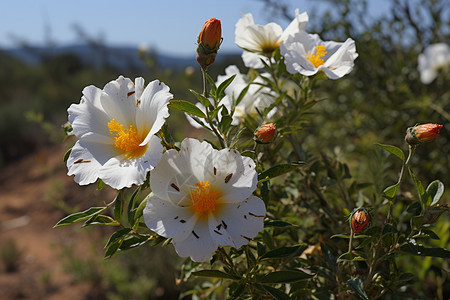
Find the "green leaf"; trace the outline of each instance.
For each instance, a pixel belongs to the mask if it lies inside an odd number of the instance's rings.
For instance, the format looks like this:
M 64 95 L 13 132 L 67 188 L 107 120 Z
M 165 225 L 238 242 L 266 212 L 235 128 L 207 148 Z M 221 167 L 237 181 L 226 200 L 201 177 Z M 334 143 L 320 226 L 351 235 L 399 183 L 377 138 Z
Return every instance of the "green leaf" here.
M 394 199 L 399 189 L 400 185 L 398 182 L 397 184 L 387 187 L 383 192 L 385 197 L 390 200 Z
M 287 227 L 294 226 L 293 224 L 283 221 L 279 220 L 268 220 L 264 221 L 264 227 L 272 227 L 283 228 Z
M 114 256 L 114 254 L 118 251 L 121 244 L 121 241 L 117 241 L 117 242 L 110 245 L 107 249 L 104 256 L 104 259 L 108 259 Z
M 258 181 L 270 179 L 292 171 L 303 165 L 307 164 L 303 162 L 294 162 L 296 163 L 292 163 L 282 164 L 276 165 L 264 171 L 258 175 Z
M 418 178 L 416 176 L 411 169 L 412 168 L 408 168 L 409 173 L 417 190 L 421 203 L 425 205 L 427 201 L 426 192 L 422 184 Z
M 389 224 L 385 224 L 385 227 L 384 225 L 382 235 L 393 234 L 398 233 L 397 227 L 396 229 L 393 225 Z
M 121 224 L 109 216 L 103 215 L 94 215 L 83 224 L 82 227 L 85 227 L 91 225 L 97 225 L 114 226 L 118 226 Z
M 294 246 L 284 247 L 277 248 L 266 253 L 260 257 L 261 260 L 268 259 L 280 259 L 293 256 L 297 256 L 301 254 L 308 246 L 305 244 L 299 244 Z
M 350 238 L 350 234 L 336 234 L 330 237 L 333 238 L 341 238 L 348 239 Z M 371 237 L 368 235 L 357 234 L 352 237 L 355 239 L 360 239 L 368 237 Z
M 364 290 L 363 284 L 359 278 L 355 278 L 347 281 L 347 284 L 350 290 L 354 292 L 360 299 L 368 300 L 369 299 L 367 295 Z
M 82 212 L 78 212 L 70 215 L 64 218 L 57 223 L 54 227 L 54 228 L 62 226 L 70 225 L 75 223 L 78 222 L 86 220 L 97 214 L 98 214 L 108 208 L 106 207 L 92 207 Z
M 187 101 L 183 100 L 171 100 L 168 106 L 168 107 L 188 114 L 203 118 L 206 118 L 206 116 L 198 107 L 191 103 Z
M 122 218 L 123 206 L 124 201 L 123 196 L 123 190 L 120 190 L 117 195 L 114 201 L 114 208 L 113 210 L 114 214 L 114 218 L 120 223 Z
M 106 245 L 105 244 L 105 248 L 109 247 L 110 245 L 118 242 L 119 241 L 124 239 L 127 234 L 131 231 L 131 228 L 122 228 L 111 235 Z
M 196 276 L 206 277 L 221 278 L 229 279 L 234 280 L 239 280 L 240 278 L 236 276 L 217 270 L 202 270 L 198 271 L 191 273 Z
M 216 99 L 222 99 L 224 96 L 224 92 L 226 88 L 230 85 L 236 76 L 236 74 L 233 75 L 222 82 L 219 86 L 216 91 Z
M 280 300 L 289 300 L 291 299 L 287 294 L 280 290 L 272 287 L 271 286 L 267 286 L 263 285 L 264 290 L 265 290 L 272 295 L 275 299 Z
M 261 283 L 290 283 L 308 279 L 314 277 L 314 274 L 308 274 L 302 271 L 298 270 L 287 270 L 285 271 L 278 271 L 272 272 L 260 277 L 258 281 Z
M 140 192 L 140 187 L 138 187 L 133 193 L 128 204 L 127 211 L 127 217 L 131 227 L 135 226 L 136 220 L 134 217 L 134 214 L 136 210 L 134 208 L 135 204 Z
M 129 236 L 124 239 L 119 248 L 119 250 L 126 250 L 134 248 L 142 245 L 148 242 L 150 237 L 151 236 Z
M 241 102 L 245 95 L 247 93 L 251 83 L 249 83 L 240 93 L 237 99 L 235 99 L 234 106 L 240 105 L 238 104 Z
M 189 89 L 190 92 L 194 94 L 203 106 L 207 107 L 211 105 L 211 104 L 210 100 L 205 97 L 202 95 L 191 89 Z
M 383 144 L 377 143 L 375 144 L 381 147 L 392 154 L 393 154 L 399 158 L 404 161 L 405 160 L 405 156 L 404 152 L 400 149 L 394 146 L 390 145 Z
M 410 243 L 405 245 L 404 245 L 399 249 L 402 251 L 406 252 L 410 254 L 421 256 L 427 256 L 445 258 L 450 258 L 450 251 L 442 248 L 434 247 L 429 247 L 431 248 L 420 246 L 422 245 L 415 245 Z
M 438 204 L 444 192 L 444 185 L 441 181 L 437 180 L 435 180 L 429 184 L 426 190 L 427 195 L 428 197 L 427 201 L 427 205 L 432 206 Z
M 65 163 L 66 163 L 69 157 L 72 150 L 72 148 L 71 148 L 67 150 L 64 155 L 63 160 Z
M 105 183 L 100 179 L 98 179 L 97 182 L 97 190 L 100 191 L 105 187 Z

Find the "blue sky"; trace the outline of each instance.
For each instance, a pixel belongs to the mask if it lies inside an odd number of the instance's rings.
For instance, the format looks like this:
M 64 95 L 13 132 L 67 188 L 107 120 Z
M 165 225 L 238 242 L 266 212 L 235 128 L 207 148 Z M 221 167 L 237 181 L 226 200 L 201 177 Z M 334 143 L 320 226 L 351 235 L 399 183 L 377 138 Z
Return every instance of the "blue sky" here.
M 274 21 L 285 27 L 286 23 L 269 16 L 260 1 L 252 0 L 136 0 L 123 1 L 111 0 L 107 1 L 93 0 L 89 1 L 83 0 L 74 1 L 54 0 L 0 0 L 0 48 L 9 48 L 17 46 L 17 38 L 22 39 L 34 45 L 43 45 L 48 37 L 58 45 L 63 45 L 77 42 L 78 37 L 74 28 L 75 24 L 79 26 L 91 37 L 101 37 L 105 43 L 112 45 L 126 45 L 133 46 L 146 45 L 164 53 L 187 56 L 193 53 L 198 34 L 204 22 L 210 18 L 214 17 L 221 20 L 224 40 L 221 48 L 225 51 L 237 51 L 238 47 L 234 43 L 234 32 L 235 24 L 243 13 L 251 12 L 257 24 L 264 24 Z M 292 0 L 288 1 L 293 9 L 298 7 L 301 12 L 306 11 L 319 10 L 325 8 L 323 2 L 316 0 Z M 388 6 L 375 4 L 374 9 L 380 12 Z M 380 0 L 371 0 L 372 4 Z

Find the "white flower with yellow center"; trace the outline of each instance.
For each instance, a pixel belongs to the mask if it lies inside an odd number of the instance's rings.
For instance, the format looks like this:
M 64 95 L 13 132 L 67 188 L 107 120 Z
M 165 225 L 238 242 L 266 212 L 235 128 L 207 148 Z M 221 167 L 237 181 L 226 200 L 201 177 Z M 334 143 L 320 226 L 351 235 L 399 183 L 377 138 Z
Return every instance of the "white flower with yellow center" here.
M 148 198 L 144 214 L 145 223 L 152 230 L 163 237 L 171 238 L 176 251 L 181 258 L 190 256 L 193 261 L 206 261 L 219 246 L 229 246 L 238 248 L 248 243 L 263 229 L 263 222 L 266 212 L 265 206 L 262 200 L 252 194 L 257 184 L 257 174 L 255 170 L 255 164 L 250 158 L 241 156 L 236 150 L 229 149 L 215 150 L 209 143 L 187 138 L 183 141 L 179 152 L 173 149 L 166 151 L 163 155 L 160 163 L 151 171 L 150 182 L 152 193 Z
M 281 42 L 287 39 L 289 35 L 295 34 L 296 32 L 307 29 L 308 16 L 306 12 L 299 14 L 299 10 L 297 8 L 295 12 L 296 15 L 294 19 L 283 32 L 281 26 L 275 23 L 270 23 L 263 25 L 255 24 L 252 14 L 246 14 L 237 22 L 235 30 L 235 43 L 241 48 L 245 50 L 242 56 L 242 58 L 246 67 L 257 68 L 263 68 L 262 59 L 268 62 L 268 56 L 271 56 L 272 52 L 279 47 Z
M 423 84 L 427 84 L 431 83 L 438 75 L 439 71 L 442 70 L 447 73 L 450 69 L 450 47 L 445 43 L 439 43 L 430 45 L 425 49 L 424 53 L 420 54 L 418 58 L 418 69 L 420 73 L 420 78 Z
M 311 76 L 320 71 L 324 72 L 329 79 L 338 79 L 349 73 L 353 69 L 354 61 L 357 57 L 355 42 L 349 38 L 343 43 L 331 41 L 323 42 L 317 34 L 309 34 L 303 31 L 301 31 L 288 37 L 280 46 L 281 53 L 284 57 L 287 70 L 292 74 L 299 73 L 306 76 Z
M 167 105 L 172 97 L 167 86 L 157 80 L 150 82 L 144 89 L 144 78 L 136 78 L 134 84 L 130 79 L 121 77 L 108 83 L 103 90 L 93 86 L 84 87 L 83 95 L 79 104 L 72 104 L 68 109 L 69 121 L 78 140 L 74 146 L 67 161 L 68 175 L 75 175 L 75 181 L 81 185 L 86 185 L 94 182 L 99 178 L 106 184 L 116 189 L 120 189 L 136 184 L 141 184 L 145 181 L 147 173 L 160 161 L 163 149 L 159 138 L 154 134 L 159 131 L 169 114 Z

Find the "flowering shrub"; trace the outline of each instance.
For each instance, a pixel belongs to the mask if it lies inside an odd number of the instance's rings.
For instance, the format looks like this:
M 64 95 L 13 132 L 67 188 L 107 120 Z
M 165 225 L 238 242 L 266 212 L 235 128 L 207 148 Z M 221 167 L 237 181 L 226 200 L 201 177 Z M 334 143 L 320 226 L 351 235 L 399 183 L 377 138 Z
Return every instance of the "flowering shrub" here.
M 363 193 L 368 185 L 352 179 L 345 164 L 324 155 L 313 155 L 303 151 L 299 134 L 311 116 L 312 108 L 320 103 L 315 96 L 322 82 L 330 79 L 337 80 L 352 72 L 357 54 L 355 41 L 348 37 L 345 42 L 322 41 L 318 35 L 305 32 L 308 14 L 296 12 L 296 17 L 284 32 L 278 24 L 256 25 L 251 14 L 244 15 L 236 25 L 236 44 L 244 50 L 243 61 L 252 69 L 244 75 L 234 66 L 227 67 L 225 75 L 215 80 L 207 73 L 218 54 L 221 41 L 220 20 L 212 19 L 205 23 L 198 38 L 197 58 L 203 75 L 203 92 L 191 91 L 199 101 L 196 105 L 184 100 L 173 100 L 168 87 L 158 81 L 152 81 L 146 88 L 142 77 L 132 81 L 122 76 L 106 85 L 103 90 L 91 86 L 84 89 L 81 102 L 69 107 L 69 122 L 78 141 L 65 156 L 69 172 L 79 184 L 97 183 L 100 189 L 105 184 L 118 190 L 116 199 L 107 204 L 70 215 L 55 224 L 59 227 L 83 221 L 85 226 L 105 225 L 118 227 L 106 244 L 105 258 L 111 258 L 118 252 L 137 247 L 162 245 L 174 248 L 178 256 L 187 258 L 181 267 L 180 281 L 189 282 L 195 277 L 210 277 L 209 285 L 196 285 L 185 293 L 212 297 L 216 294 L 232 298 L 322 299 L 355 297 L 359 299 L 374 299 L 402 293 L 415 275 L 396 268 L 396 257 L 407 255 L 450 258 L 450 251 L 442 247 L 430 247 L 427 239 L 440 239 L 432 227 L 449 208 L 440 202 L 445 188 L 440 179 L 424 185 L 414 171 L 411 160 L 415 150 L 423 142 L 437 138 L 442 125 L 434 124 L 419 125 L 408 129 L 405 144 L 409 148 L 408 156 L 398 147 L 380 143 L 376 145 L 401 160 L 402 166 L 397 182 L 371 198 Z M 211 137 L 203 141 L 191 138 L 175 141 L 169 132 L 168 108 L 185 113 L 190 122 L 210 133 Z M 397 198 L 406 172 L 417 190 L 407 207 Z M 126 198 L 124 190 L 136 184 L 131 196 Z

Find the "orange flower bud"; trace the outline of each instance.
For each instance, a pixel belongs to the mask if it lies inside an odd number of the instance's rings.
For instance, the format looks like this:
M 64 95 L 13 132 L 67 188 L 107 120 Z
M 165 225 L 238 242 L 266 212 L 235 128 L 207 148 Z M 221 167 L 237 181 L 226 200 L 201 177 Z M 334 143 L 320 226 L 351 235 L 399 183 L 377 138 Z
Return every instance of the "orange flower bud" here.
M 272 141 L 276 135 L 277 134 L 277 130 L 273 123 L 268 123 L 270 124 L 266 124 L 262 125 L 256 129 L 255 134 L 256 141 L 260 143 L 268 143 Z
M 205 22 L 199 35 L 197 40 L 198 44 L 197 51 L 197 60 L 201 67 L 205 69 L 210 65 L 214 63 L 216 55 L 222 41 L 221 32 L 221 23 L 219 19 L 212 18 Z
M 363 231 L 369 223 L 370 221 L 370 216 L 367 210 L 363 208 L 359 208 L 354 210 L 351 216 L 351 226 L 353 233 L 357 234 Z
M 430 141 L 436 138 L 439 134 L 440 129 L 444 126 L 443 125 L 428 123 L 427 124 L 417 125 L 413 127 L 409 127 L 407 130 L 407 133 L 405 137 L 405 141 L 409 144 L 412 145 L 416 145 L 421 143 Z
M 221 21 L 215 18 L 211 18 L 211 19 L 205 22 L 200 33 L 198 37 L 198 43 L 201 44 L 211 50 L 218 50 L 221 42 Z

